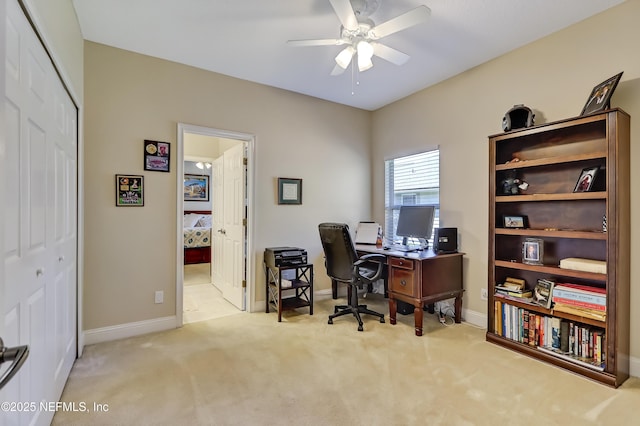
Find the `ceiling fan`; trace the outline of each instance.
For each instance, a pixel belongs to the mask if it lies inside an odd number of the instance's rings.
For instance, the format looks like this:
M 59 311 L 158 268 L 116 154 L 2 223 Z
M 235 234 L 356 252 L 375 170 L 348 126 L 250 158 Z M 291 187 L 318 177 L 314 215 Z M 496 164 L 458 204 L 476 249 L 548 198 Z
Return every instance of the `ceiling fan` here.
M 379 6 L 379 0 L 329 0 L 341 23 L 340 38 L 330 39 L 290 40 L 286 43 L 293 46 L 325 46 L 329 45 L 346 46 L 335 58 L 336 65 L 330 75 L 338 75 L 343 73 L 356 56 L 358 69 L 361 73 L 373 67 L 372 59 L 374 55 L 397 65 L 402 65 L 408 61 L 409 55 L 378 42 L 382 38 L 426 21 L 430 14 L 430 9 L 424 5 L 419 6 L 412 10 L 378 25 L 368 18 Z

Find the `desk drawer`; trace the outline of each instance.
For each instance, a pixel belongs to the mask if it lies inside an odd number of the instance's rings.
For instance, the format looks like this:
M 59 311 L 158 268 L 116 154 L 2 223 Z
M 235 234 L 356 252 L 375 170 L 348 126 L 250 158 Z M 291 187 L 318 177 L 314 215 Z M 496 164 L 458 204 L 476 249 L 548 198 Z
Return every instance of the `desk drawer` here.
M 414 270 L 415 266 L 414 264 L 414 260 L 410 259 L 394 257 L 390 257 L 389 260 L 389 265 L 393 268 L 397 268 L 409 270 Z
M 390 277 L 389 290 L 393 292 L 407 296 L 414 297 L 416 296 L 414 281 L 415 283 L 415 274 L 413 270 L 400 269 L 402 267 L 392 267 L 390 271 Z

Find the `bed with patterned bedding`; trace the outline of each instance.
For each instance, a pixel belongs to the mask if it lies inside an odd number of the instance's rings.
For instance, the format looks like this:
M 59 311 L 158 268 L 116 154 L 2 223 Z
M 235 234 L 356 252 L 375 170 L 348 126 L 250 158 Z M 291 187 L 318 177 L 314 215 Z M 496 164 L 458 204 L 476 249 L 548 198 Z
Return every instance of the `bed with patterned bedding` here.
M 211 211 L 185 211 L 184 218 L 184 226 L 183 230 L 184 238 L 184 264 L 211 263 Z

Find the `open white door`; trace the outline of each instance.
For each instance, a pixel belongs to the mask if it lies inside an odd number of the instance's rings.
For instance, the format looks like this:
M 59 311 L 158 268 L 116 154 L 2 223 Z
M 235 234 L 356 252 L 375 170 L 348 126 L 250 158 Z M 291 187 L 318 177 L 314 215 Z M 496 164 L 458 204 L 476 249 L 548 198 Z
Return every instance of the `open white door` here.
M 212 282 L 222 293 L 224 288 L 223 267 L 223 244 L 224 240 L 222 232 L 224 227 L 223 216 L 225 211 L 222 207 L 224 204 L 224 158 L 222 156 L 212 162 L 212 186 L 213 202 L 212 217 L 211 240 L 212 248 L 211 259 L 211 276 Z
M 211 186 L 212 190 L 212 224 L 211 237 L 212 247 L 211 276 L 214 286 L 219 289 L 225 299 L 241 310 L 253 310 L 252 296 L 255 286 L 254 259 L 246 254 L 252 251 L 252 224 L 253 218 L 251 201 L 253 190 L 253 171 L 251 166 L 253 153 L 254 139 L 252 135 L 183 124 L 178 125 L 178 138 L 179 150 L 184 160 L 184 134 L 193 134 L 217 138 L 218 158 L 212 162 Z M 182 268 L 178 268 L 177 283 L 176 310 L 182 310 L 183 281 Z M 183 220 L 178 213 L 177 232 L 177 241 L 179 249 L 183 247 Z M 182 198 L 182 170 L 179 170 L 178 192 L 177 197 Z M 178 202 L 178 210 L 181 214 L 183 208 L 182 203 Z M 177 261 L 182 264 L 181 255 Z M 216 154 L 208 157 L 215 158 Z
M 224 165 L 223 212 L 223 227 L 222 234 L 224 239 L 223 250 L 223 297 L 241 310 L 245 310 L 245 278 L 244 274 L 245 258 L 245 228 L 244 224 L 245 214 L 245 187 L 244 144 L 241 143 L 225 151 L 223 157 Z

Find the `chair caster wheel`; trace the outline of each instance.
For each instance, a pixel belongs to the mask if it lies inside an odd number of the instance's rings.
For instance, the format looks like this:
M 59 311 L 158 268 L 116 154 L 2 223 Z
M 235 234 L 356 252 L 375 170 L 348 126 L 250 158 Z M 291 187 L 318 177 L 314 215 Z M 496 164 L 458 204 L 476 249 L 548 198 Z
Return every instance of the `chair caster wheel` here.
M 385 322 L 384 318 L 380 318 L 380 323 L 385 323 Z
M 329 319 L 328 322 L 328 324 L 333 324 L 333 320 L 331 319 Z
M 363 327 L 364 326 L 360 325 L 359 324 L 358 331 L 362 331 L 361 332 L 363 331 Z

